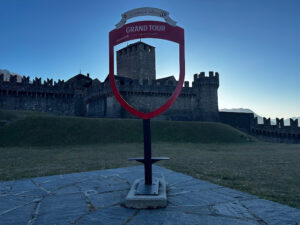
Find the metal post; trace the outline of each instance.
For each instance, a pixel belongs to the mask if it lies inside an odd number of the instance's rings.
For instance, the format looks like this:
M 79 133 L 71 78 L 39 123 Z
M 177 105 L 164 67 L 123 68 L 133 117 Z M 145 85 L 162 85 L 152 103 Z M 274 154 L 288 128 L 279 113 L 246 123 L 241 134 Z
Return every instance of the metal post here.
M 144 166 L 145 180 L 145 184 L 148 185 L 152 185 L 152 168 L 151 149 L 151 134 L 150 119 L 143 119 L 143 123 L 144 141 Z

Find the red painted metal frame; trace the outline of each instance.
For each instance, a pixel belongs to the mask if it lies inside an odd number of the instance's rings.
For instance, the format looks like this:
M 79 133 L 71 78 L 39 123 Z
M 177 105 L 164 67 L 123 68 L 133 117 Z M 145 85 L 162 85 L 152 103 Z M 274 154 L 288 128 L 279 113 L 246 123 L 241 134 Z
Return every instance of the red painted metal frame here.
M 112 30 L 109 34 L 109 75 L 110 85 L 114 94 L 116 98 L 119 102 L 127 111 L 140 118 L 145 119 L 150 119 L 162 113 L 166 110 L 172 105 L 179 95 L 181 91 L 183 85 L 185 74 L 184 34 L 184 30 L 180 27 L 176 26 L 172 26 L 166 23 L 158 21 L 140 21 L 127 24 L 120 28 Z M 141 38 L 154 38 L 167 40 L 175 42 L 179 44 L 179 61 L 180 69 L 179 80 L 175 90 L 169 99 L 160 107 L 149 113 L 142 112 L 136 109 L 130 105 L 124 100 L 120 94 L 116 85 L 114 74 L 114 46 L 127 41 Z M 158 29 L 154 30 L 153 28 L 158 26 L 162 29 Z M 147 28 L 143 30 L 143 26 L 146 26 Z

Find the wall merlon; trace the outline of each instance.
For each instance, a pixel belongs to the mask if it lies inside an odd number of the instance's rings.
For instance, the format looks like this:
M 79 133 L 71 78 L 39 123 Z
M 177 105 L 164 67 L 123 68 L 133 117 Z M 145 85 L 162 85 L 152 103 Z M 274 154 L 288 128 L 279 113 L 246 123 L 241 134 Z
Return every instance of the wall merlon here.
M 36 78 L 33 80 L 33 84 L 39 86 L 41 86 L 41 78 L 34 77 Z
M 298 119 L 292 120 L 294 119 L 290 119 L 290 126 L 293 128 L 298 128 Z
M 266 125 L 270 126 L 271 125 L 271 121 L 269 117 L 268 119 L 264 117 L 263 118 L 263 124 Z
M 54 82 L 54 87 L 59 87 L 60 88 L 64 87 L 65 83 L 64 84 L 64 80 L 60 80 L 60 79 L 56 82 Z
M 43 85 L 49 87 L 53 87 L 53 79 L 48 79 L 48 77 L 46 81 L 45 79 Z
M 25 85 L 28 85 L 30 81 L 30 77 L 28 75 L 27 77 L 23 76 L 22 79 L 21 83 Z
M 279 129 L 280 128 L 284 127 L 284 120 L 285 119 L 281 118 L 282 119 L 276 118 L 276 125 Z

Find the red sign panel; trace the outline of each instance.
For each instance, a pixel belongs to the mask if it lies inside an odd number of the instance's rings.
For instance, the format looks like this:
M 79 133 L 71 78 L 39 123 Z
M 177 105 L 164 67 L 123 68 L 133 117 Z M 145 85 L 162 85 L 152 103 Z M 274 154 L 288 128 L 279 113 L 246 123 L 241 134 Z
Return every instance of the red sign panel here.
M 109 75 L 110 85 L 114 94 L 116 98 L 119 102 L 127 111 L 140 118 L 145 119 L 150 119 L 162 113 L 166 110 L 172 105 L 179 95 L 181 91 L 183 85 L 185 73 L 185 66 L 184 43 L 184 30 L 177 26 L 172 26 L 167 23 L 156 21 L 141 21 L 127 24 L 118 29 L 112 30 L 109 34 Z M 179 80 L 175 90 L 169 99 L 160 107 L 149 113 L 142 112 L 136 109 L 130 105 L 123 99 L 118 90 L 116 84 L 114 74 L 114 46 L 127 41 L 142 38 L 154 38 L 167 40 L 175 42 L 179 44 L 179 59 L 180 69 Z

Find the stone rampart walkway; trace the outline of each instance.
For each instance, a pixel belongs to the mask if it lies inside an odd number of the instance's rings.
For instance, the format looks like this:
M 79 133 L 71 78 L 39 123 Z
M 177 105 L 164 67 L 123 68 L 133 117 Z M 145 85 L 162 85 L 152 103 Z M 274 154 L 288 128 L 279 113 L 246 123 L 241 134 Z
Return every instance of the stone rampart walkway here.
M 91 225 L 134 224 L 139 225 L 146 224 L 191 225 L 195 224 L 204 225 L 248 225 L 252 224 L 263 225 L 300 225 L 300 210 L 266 200 L 260 199 L 255 196 L 220 186 L 169 170 L 162 167 L 154 166 L 153 170 L 156 176 L 164 176 L 168 184 L 168 207 L 163 209 L 147 210 L 138 210 L 123 208 L 121 204 L 130 188 L 130 184 L 137 178 L 143 178 L 143 166 L 132 167 L 52 176 L 5 182 L 0 182 L 0 225 L 65 225 L 69 224 L 80 225 Z

